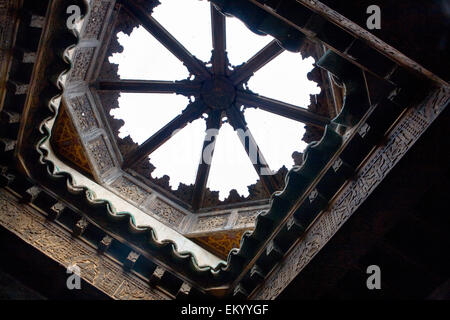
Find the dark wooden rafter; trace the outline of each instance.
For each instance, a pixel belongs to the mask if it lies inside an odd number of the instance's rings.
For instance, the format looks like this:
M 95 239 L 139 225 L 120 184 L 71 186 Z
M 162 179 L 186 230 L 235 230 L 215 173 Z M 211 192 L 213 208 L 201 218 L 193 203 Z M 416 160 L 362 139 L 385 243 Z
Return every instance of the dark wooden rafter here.
M 233 84 L 237 85 L 246 81 L 257 71 L 284 51 L 284 49 L 280 46 L 276 40 L 272 40 L 268 45 L 263 48 L 258 52 L 244 64 L 239 67 L 230 75 L 230 79 L 233 83 Z
M 211 166 L 211 162 L 215 148 L 216 138 L 218 134 L 219 130 L 221 126 L 221 110 L 216 110 L 209 113 L 209 116 L 206 122 L 207 126 L 206 127 L 207 130 L 204 142 L 203 144 L 201 157 L 197 172 L 194 188 L 192 202 L 192 207 L 195 211 L 200 208 L 203 202 L 205 194 L 207 182 Z M 210 152 L 210 157 L 207 159 L 204 158 L 206 150 Z
M 181 114 L 176 117 L 138 147 L 135 151 L 131 153 L 124 159 L 123 166 L 125 169 L 142 160 L 171 138 L 171 137 L 176 131 L 185 127 L 189 123 L 197 119 L 205 112 L 206 108 L 203 102 L 197 100 L 186 107 Z
M 201 83 L 187 80 L 175 81 L 135 80 L 107 80 L 105 81 L 99 81 L 96 86 L 98 90 L 109 91 L 115 91 L 139 93 L 175 93 L 189 96 L 198 94 L 201 88 Z
M 306 109 L 280 101 L 272 99 L 244 90 L 238 90 L 236 97 L 236 104 L 261 109 L 288 118 L 305 123 L 323 127 L 329 123 L 331 119 L 312 112 Z
M 275 179 L 273 174 L 265 174 L 271 171 L 260 149 L 252 135 L 248 127 L 243 114 L 237 106 L 233 105 L 233 106 L 226 110 L 226 113 L 230 124 L 231 124 L 235 131 L 240 129 L 245 133 L 245 137 L 249 139 L 244 140 L 240 137 L 241 142 L 242 142 L 246 152 L 250 159 L 259 177 L 267 192 L 271 194 L 278 190 L 279 188 L 277 181 Z
M 191 73 L 205 79 L 210 78 L 211 75 L 205 65 L 188 51 L 183 45 L 179 42 L 160 24 L 150 15 L 145 13 L 145 10 L 141 8 L 132 1 L 122 1 L 123 7 L 141 22 L 144 28 L 150 33 L 186 66 Z
M 216 9 L 212 3 L 211 5 L 211 12 L 212 34 L 213 53 L 212 56 L 212 66 L 214 74 L 219 75 L 225 75 L 228 64 L 228 61 L 226 53 L 226 19 L 224 15 Z

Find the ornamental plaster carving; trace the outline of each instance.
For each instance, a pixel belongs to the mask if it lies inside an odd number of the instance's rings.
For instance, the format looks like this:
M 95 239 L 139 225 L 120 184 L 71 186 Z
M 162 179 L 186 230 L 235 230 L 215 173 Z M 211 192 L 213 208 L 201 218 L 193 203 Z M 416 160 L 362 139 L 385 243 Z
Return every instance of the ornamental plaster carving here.
M 184 213 L 176 209 L 168 204 L 164 201 L 159 199 L 156 199 L 149 204 L 146 208 L 147 209 L 163 222 L 173 227 L 178 228 L 181 224 L 185 215 Z
M 91 9 L 88 21 L 83 34 L 83 38 L 88 39 L 99 39 L 105 20 L 107 16 L 108 10 L 112 4 L 110 1 L 105 1 L 94 1 Z
M 262 211 L 261 209 L 257 209 L 255 210 L 251 210 L 238 212 L 238 216 L 234 227 L 238 227 L 252 225 L 254 226 L 256 219 L 257 215 Z
M 92 106 L 86 94 L 74 97 L 69 100 L 72 108 L 75 114 L 75 118 L 80 128 L 83 133 L 91 130 L 98 127 L 98 122 L 93 111 Z
M 73 67 L 68 79 L 68 80 L 73 81 L 81 81 L 85 80 L 94 55 L 95 49 L 94 47 L 78 47 L 76 50 L 72 59 L 73 63 Z
M 110 170 L 110 169 L 114 167 L 114 164 L 103 136 L 100 136 L 89 142 L 88 149 L 101 176 L 106 173 Z
M 149 194 L 150 193 L 140 187 L 130 180 L 123 176 L 119 176 L 111 185 L 111 187 L 127 199 L 138 205 L 142 203 Z
M 222 215 L 218 216 L 210 216 L 202 217 L 198 218 L 197 223 L 195 228 L 197 232 L 200 231 L 210 230 L 222 228 L 226 225 L 229 215 Z

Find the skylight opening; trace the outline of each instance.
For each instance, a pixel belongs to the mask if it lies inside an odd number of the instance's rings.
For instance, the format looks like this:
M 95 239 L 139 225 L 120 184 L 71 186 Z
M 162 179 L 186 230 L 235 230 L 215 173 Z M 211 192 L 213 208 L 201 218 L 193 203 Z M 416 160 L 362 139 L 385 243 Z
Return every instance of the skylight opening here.
M 130 36 L 120 31 L 117 36 L 120 44 L 124 49 L 122 53 L 116 53 L 109 57 L 109 62 L 119 64 L 118 72 L 121 79 L 152 80 L 180 80 L 185 79 L 189 76 L 189 72 L 182 62 L 173 55 L 143 27 L 140 26 L 133 29 Z
M 214 191 L 219 191 L 219 200 L 223 201 L 229 194 L 230 190 L 236 189 L 239 194 L 245 197 L 249 196 L 248 186 L 255 183 L 259 178 L 237 134 L 229 124 L 226 123 L 222 125 L 216 141 L 214 153 L 212 159 L 210 172 L 207 187 Z
M 301 54 L 284 51 L 278 56 L 254 74 L 248 82 L 249 89 L 256 93 L 263 95 L 267 97 L 305 108 L 310 104 L 310 94 L 319 94 L 321 89 L 315 82 L 307 79 L 307 73 L 313 69 L 314 59 L 311 57 L 303 60 Z
M 129 135 L 136 143 L 141 144 L 183 111 L 189 102 L 188 98 L 184 96 L 172 94 L 133 93 L 121 93 L 119 100 L 119 108 L 111 109 L 111 114 L 114 118 L 124 120 L 125 124 L 120 128 L 119 137 L 124 138 Z
M 183 64 L 145 29 L 141 26 L 134 29 L 129 36 L 123 33 L 118 34 L 119 43 L 124 47 L 124 51 L 109 58 L 110 62 L 119 64 L 119 74 L 122 79 L 149 80 L 164 80 L 173 81 L 194 78 Z M 284 51 L 256 72 L 245 85 L 249 90 L 260 95 L 305 108 L 310 104 L 310 94 L 319 94 L 321 89 L 316 83 L 307 79 L 307 74 L 313 67 L 313 58 L 303 59 L 300 54 Z M 211 58 L 212 50 L 211 12 L 210 3 L 206 1 L 190 0 L 179 1 L 161 0 L 161 4 L 154 9 L 152 16 L 175 38 L 190 52 L 198 58 L 212 72 Z M 195 183 L 197 171 L 201 157 L 206 125 L 205 120 L 209 118 L 214 105 L 209 105 L 203 116 L 184 127 L 148 156 L 150 161 L 156 168 L 152 173 L 152 178 L 160 178 L 168 174 L 170 187 L 175 191 L 181 182 L 188 185 Z M 120 130 L 119 137 L 124 138 L 129 134 L 134 141 L 141 144 L 183 111 L 190 103 L 189 99 L 182 95 L 151 93 L 122 93 L 119 102 L 119 109 L 112 109 L 111 114 L 116 118 L 123 119 L 126 123 Z M 227 119 L 228 114 L 225 105 L 223 113 L 223 123 L 218 135 L 206 186 L 213 191 L 219 191 L 219 200 L 225 200 L 232 189 L 236 189 L 240 195 L 245 197 L 249 195 L 248 186 L 256 183 L 259 178 L 237 134 L 227 122 L 233 119 Z M 270 168 L 275 172 L 283 166 L 290 168 L 294 165 L 293 152 L 303 152 L 306 146 L 302 139 L 304 132 L 304 123 L 292 120 L 266 111 L 238 106 L 242 112 L 253 136 Z M 243 22 L 235 18 L 226 17 L 226 51 L 231 70 L 247 61 L 272 41 L 274 37 L 257 35 L 248 29 Z M 198 99 L 204 100 L 204 95 L 191 96 L 191 102 Z M 238 83 L 239 89 L 244 84 Z
M 187 185 L 194 184 L 197 170 L 201 158 L 203 142 L 205 135 L 206 125 L 204 119 L 197 119 L 182 129 L 175 132 L 168 141 L 153 152 L 149 157 L 150 162 L 157 168 L 152 173 L 152 178 L 160 178 L 167 174 L 170 178 L 169 185 L 173 190 L 177 190 L 181 182 Z
M 294 165 L 294 161 L 292 157 L 292 152 L 303 152 L 307 145 L 302 139 L 303 135 L 305 131 L 303 123 L 261 110 L 249 108 L 245 110 L 245 116 L 249 128 L 268 164 L 272 171 L 276 171 L 283 166 L 289 169 Z
M 212 42 L 211 19 L 210 6 L 208 1 L 188 0 L 179 1 L 169 0 L 158 0 L 162 3 L 156 7 L 151 15 L 185 47 L 195 56 L 204 62 L 208 62 L 211 58 Z M 195 12 L 195 15 L 190 14 Z
M 227 52 L 229 63 L 233 66 L 237 66 L 247 61 L 261 49 L 263 48 L 273 40 L 273 37 L 266 35 L 267 36 L 258 35 L 249 30 L 243 22 L 236 18 L 232 17 L 226 17 L 226 40 Z

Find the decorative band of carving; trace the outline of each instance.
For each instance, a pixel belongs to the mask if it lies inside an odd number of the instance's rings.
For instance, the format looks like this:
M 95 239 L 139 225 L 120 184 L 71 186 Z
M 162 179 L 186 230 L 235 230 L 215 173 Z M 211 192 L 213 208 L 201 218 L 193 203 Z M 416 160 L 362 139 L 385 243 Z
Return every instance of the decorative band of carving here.
M 259 214 L 259 212 L 263 211 L 262 209 L 258 209 L 256 210 L 251 210 L 238 212 L 238 216 L 235 225 L 235 227 L 250 226 L 254 227 L 257 215 Z
M 80 276 L 86 281 L 113 298 L 128 300 L 136 299 L 155 300 L 165 300 L 169 298 L 164 295 L 152 289 L 149 285 L 130 274 L 124 271 L 122 267 L 103 255 L 98 255 L 95 249 L 83 244 L 79 240 L 75 239 L 54 224 L 47 222 L 43 216 L 35 212 L 25 205 L 18 204 L 10 195 L 0 191 L 0 224 L 50 258 L 67 267 L 75 265 L 80 268 Z
M 230 215 L 221 215 L 219 216 L 214 216 L 200 217 L 197 222 L 196 227 L 196 231 L 202 231 L 211 230 L 215 229 L 222 228 L 227 224 L 228 219 Z
M 119 176 L 111 185 L 112 189 L 116 191 L 126 199 L 127 199 L 138 205 L 142 203 L 149 194 L 149 192 L 140 187 L 136 184 L 123 176 Z
M 95 51 L 95 47 L 81 47 L 76 49 L 76 51 L 72 60 L 73 64 L 72 72 L 70 73 L 69 80 L 74 81 L 85 80 Z
M 86 94 L 74 97 L 70 99 L 71 107 L 75 114 L 75 119 L 80 128 L 83 133 L 91 130 L 98 127 L 98 122 L 92 108 L 92 106 Z
M 100 175 L 107 173 L 110 169 L 114 167 L 114 164 L 104 138 L 103 136 L 100 136 L 89 142 L 88 149 L 94 161 L 95 166 L 98 168 Z
M 157 200 L 151 201 L 149 205 L 144 208 L 152 213 L 156 217 L 164 223 L 172 227 L 177 228 L 182 224 L 185 214 L 160 199 L 155 199 Z
M 94 1 L 89 15 L 88 21 L 83 33 L 82 37 L 86 39 L 99 39 L 105 21 L 107 16 L 108 10 L 111 6 L 111 2 L 102 0 L 103 1 Z

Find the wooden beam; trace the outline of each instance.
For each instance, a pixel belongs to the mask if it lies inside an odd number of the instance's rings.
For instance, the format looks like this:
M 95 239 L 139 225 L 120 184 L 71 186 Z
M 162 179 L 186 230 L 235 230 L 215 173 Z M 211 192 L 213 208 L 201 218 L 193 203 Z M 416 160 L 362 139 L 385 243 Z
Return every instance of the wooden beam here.
M 278 44 L 277 40 L 273 40 L 266 46 L 258 52 L 244 64 L 236 69 L 230 76 L 230 80 L 236 85 L 237 85 L 246 81 L 257 71 L 265 65 L 275 58 L 285 50 Z
M 187 80 L 177 81 L 144 80 L 108 80 L 104 81 L 99 81 L 96 85 L 96 89 L 104 91 L 115 91 L 139 93 L 173 93 L 185 95 L 187 96 L 199 94 L 201 87 L 201 83 Z
M 133 152 L 128 155 L 124 160 L 123 167 L 126 168 L 130 167 L 134 164 L 142 160 L 150 154 L 168 140 L 169 140 L 174 132 L 185 127 L 188 123 L 193 121 L 200 117 L 202 113 L 206 110 L 206 106 L 201 101 L 197 100 L 187 106 L 185 110 L 148 139 Z
M 256 108 L 280 115 L 281 116 L 305 123 L 323 127 L 331 121 L 327 117 L 319 115 L 308 110 L 297 106 L 255 94 L 245 90 L 237 90 L 236 104 Z
M 204 64 L 194 56 L 179 42 L 160 24 L 150 15 L 145 13 L 145 10 L 131 1 L 122 1 L 123 6 L 135 17 L 140 21 L 145 29 L 150 33 L 174 55 L 180 60 L 181 60 L 191 73 L 203 78 L 210 78 L 211 76 L 208 70 Z
M 211 147 L 211 159 L 207 160 L 211 160 L 213 155 L 217 136 L 221 125 L 221 110 L 210 112 L 207 121 L 206 136 L 203 144 L 201 157 L 199 165 L 197 171 L 196 179 L 193 193 L 192 206 L 194 210 L 199 209 L 203 202 L 205 194 L 207 181 L 209 176 L 209 172 L 211 167 L 211 162 L 205 162 L 204 155 L 206 149 Z
M 216 9 L 214 5 L 211 2 L 211 12 L 212 34 L 213 52 L 212 59 L 212 63 L 214 74 L 219 75 L 225 75 L 228 63 L 226 52 L 226 20 L 224 15 Z
M 245 149 L 245 150 L 251 161 L 255 170 L 268 193 L 271 194 L 278 190 L 279 188 L 278 184 L 263 155 L 260 149 L 247 126 L 243 113 L 234 105 L 226 111 L 228 118 L 229 122 L 235 130 L 242 130 L 245 135 L 244 137 L 239 137 Z M 248 144 L 247 141 L 246 136 L 248 139 Z

